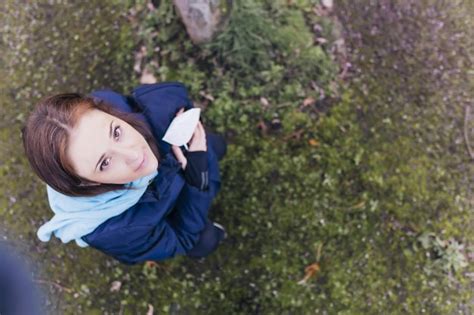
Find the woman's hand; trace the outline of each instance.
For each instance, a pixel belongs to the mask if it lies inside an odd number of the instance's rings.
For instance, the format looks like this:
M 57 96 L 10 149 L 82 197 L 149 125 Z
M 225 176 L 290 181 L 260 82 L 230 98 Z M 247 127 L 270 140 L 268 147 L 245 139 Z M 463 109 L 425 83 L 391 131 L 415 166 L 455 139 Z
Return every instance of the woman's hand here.
M 172 148 L 173 153 L 178 161 L 179 162 L 181 163 L 181 166 L 183 170 L 185 169 L 187 164 L 187 160 L 183 153 L 181 149 L 177 146 L 172 145 L 171 150 Z M 177 116 L 181 115 L 184 111 L 184 107 L 183 107 L 176 113 L 176 117 Z
M 206 134 L 203 126 L 201 122 L 198 123 L 191 139 L 188 144 L 188 148 L 189 152 L 200 151 L 207 151 L 207 145 Z M 176 158 L 181 164 L 183 170 L 185 169 L 187 164 L 187 160 L 180 147 L 173 145 L 171 148 Z M 178 116 L 184 112 L 184 107 L 177 112 L 176 116 Z
M 185 170 L 187 164 L 187 160 L 182 151 L 180 147 L 172 145 L 172 147 L 171 148 L 176 158 L 181 164 L 182 169 Z
M 188 145 L 189 150 L 190 152 L 197 151 L 207 151 L 207 145 L 206 134 L 203 126 L 201 122 L 198 122 L 198 123 L 195 130 L 193 135 Z

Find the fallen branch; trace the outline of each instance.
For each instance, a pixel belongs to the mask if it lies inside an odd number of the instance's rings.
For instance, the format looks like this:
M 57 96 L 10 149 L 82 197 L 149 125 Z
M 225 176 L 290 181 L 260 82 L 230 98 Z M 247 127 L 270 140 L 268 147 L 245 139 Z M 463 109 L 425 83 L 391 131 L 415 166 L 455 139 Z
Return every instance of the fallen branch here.
M 34 281 L 35 283 L 44 284 L 52 285 L 57 288 L 68 293 L 72 293 L 73 291 L 72 289 L 65 287 L 56 282 L 40 279 L 35 279 Z
M 465 110 L 464 129 L 464 136 L 467 149 L 471 159 L 474 159 L 474 152 L 470 145 L 468 134 L 468 125 L 470 114 L 470 107 L 471 106 L 467 105 Z
M 287 140 L 294 139 L 299 140 L 303 134 L 304 133 L 304 129 L 300 129 L 298 130 L 297 130 L 283 138 L 284 141 L 289 141 Z

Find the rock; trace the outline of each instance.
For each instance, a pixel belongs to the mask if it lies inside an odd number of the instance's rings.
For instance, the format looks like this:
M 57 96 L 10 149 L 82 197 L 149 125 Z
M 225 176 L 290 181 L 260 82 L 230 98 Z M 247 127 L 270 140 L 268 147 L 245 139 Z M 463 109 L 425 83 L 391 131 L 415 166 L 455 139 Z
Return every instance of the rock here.
M 173 0 L 174 3 L 192 41 L 196 44 L 208 42 L 221 31 L 228 19 L 232 8 L 232 0 Z
M 321 0 L 321 4 L 322 4 L 324 8 L 331 10 L 333 7 L 333 0 Z

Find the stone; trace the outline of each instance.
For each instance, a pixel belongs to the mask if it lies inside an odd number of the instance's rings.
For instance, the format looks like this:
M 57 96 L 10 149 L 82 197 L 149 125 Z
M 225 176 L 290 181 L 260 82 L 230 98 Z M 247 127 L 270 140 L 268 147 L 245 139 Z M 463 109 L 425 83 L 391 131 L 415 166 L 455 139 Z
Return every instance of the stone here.
M 173 1 L 191 39 L 196 44 L 205 43 L 211 41 L 223 28 L 229 18 L 232 7 L 232 0 L 173 0 Z
M 333 7 L 333 0 L 321 0 L 321 4 L 327 9 L 331 10 Z

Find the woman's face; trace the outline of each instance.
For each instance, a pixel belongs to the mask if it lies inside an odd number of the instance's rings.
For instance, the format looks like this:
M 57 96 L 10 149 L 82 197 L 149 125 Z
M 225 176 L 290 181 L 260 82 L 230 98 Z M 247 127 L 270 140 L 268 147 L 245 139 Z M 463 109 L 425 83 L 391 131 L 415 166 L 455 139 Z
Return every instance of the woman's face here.
M 144 137 L 130 125 L 121 119 L 99 110 L 93 109 L 83 113 L 79 119 L 75 127 L 71 132 L 67 154 L 77 174 L 82 177 L 95 182 L 113 184 L 125 184 L 152 173 L 158 168 L 158 161 Z

